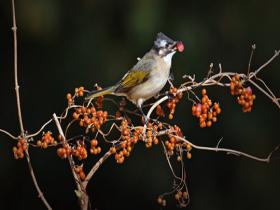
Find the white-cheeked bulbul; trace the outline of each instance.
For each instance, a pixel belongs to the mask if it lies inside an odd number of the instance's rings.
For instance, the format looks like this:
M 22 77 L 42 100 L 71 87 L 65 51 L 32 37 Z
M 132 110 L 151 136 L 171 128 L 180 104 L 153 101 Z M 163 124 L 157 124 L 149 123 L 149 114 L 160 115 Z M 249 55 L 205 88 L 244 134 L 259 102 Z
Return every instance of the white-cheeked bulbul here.
M 164 34 L 160 32 L 157 35 L 153 45 L 152 49 L 143 56 L 123 77 L 119 82 L 112 86 L 99 90 L 91 92 L 84 100 L 89 101 L 97 97 L 102 96 L 109 94 L 120 96 L 124 96 L 136 105 L 144 116 L 146 121 L 146 117 L 143 112 L 141 108 L 143 102 L 158 94 L 162 89 L 165 85 L 169 77 L 170 73 L 171 63 L 173 55 L 178 51 L 181 52 L 184 50 L 184 44 L 180 41 L 175 41 L 168 37 Z

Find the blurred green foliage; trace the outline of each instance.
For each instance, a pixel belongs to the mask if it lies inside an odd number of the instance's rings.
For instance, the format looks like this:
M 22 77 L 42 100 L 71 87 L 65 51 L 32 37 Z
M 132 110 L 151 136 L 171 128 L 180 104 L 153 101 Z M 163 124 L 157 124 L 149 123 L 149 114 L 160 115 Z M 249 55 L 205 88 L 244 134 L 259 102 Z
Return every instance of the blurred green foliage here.
M 197 79 L 202 80 L 207 72 L 210 62 L 214 63 L 216 71 L 220 61 L 225 71 L 242 72 L 246 71 L 250 53 L 250 47 L 254 42 L 258 45 L 252 64 L 253 70 L 265 62 L 280 46 L 279 8 L 280 2 L 275 0 L 259 1 L 223 1 L 219 0 L 207 1 L 183 1 L 151 0 L 134 1 L 130 0 L 115 1 L 111 0 L 103 1 L 83 0 L 79 1 L 53 0 L 26 0 L 16 2 L 19 50 L 19 73 L 24 123 L 29 132 L 35 131 L 55 112 L 60 113 L 66 105 L 65 94 L 81 84 L 90 90 L 96 82 L 105 87 L 117 81 L 151 46 L 156 33 L 161 31 L 173 38 L 185 42 L 185 53 L 175 55 L 172 68 L 176 85 L 182 82 L 181 76 L 185 74 L 196 74 Z M 279 209 L 279 160 L 268 164 L 260 163 L 245 159 L 208 152 L 193 151 L 193 159 L 186 162 L 191 200 L 190 209 L 229 209 L 267 209 L 274 210 Z M 279 142 L 279 111 L 272 102 L 256 90 L 257 98 L 253 112 L 245 115 L 226 89 L 219 88 L 209 88 L 209 96 L 220 103 L 223 110 L 219 123 L 209 129 L 200 130 L 195 120 L 191 115 L 190 102 L 181 102 L 174 121 L 181 126 L 187 138 L 197 144 L 214 146 L 220 138 L 224 137 L 222 146 L 238 149 L 265 157 Z M 111 159 L 102 167 L 91 184 L 89 191 L 94 209 L 159 209 L 156 203 L 157 195 L 172 188 L 172 177 L 160 147 L 154 148 L 150 151 L 139 145 L 124 165 L 119 166 Z M 11 147 L 16 143 L 1 134 L 0 159 L 1 170 L 0 209 L 38 209 L 43 207 L 35 192 L 25 161 L 14 161 Z M 74 194 L 74 184 L 67 163 L 56 156 L 54 149 L 42 151 L 31 148 L 31 155 L 36 173 L 45 195 L 55 209 L 77 209 L 78 205 Z M 0 92 L 1 96 L 0 115 L 0 128 L 7 129 L 15 134 L 19 131 L 16 113 L 12 65 L 11 2 L 2 0 L 0 4 Z M 278 58 L 260 74 L 279 97 L 280 60 Z M 175 209 L 175 203 L 170 199 L 167 209 Z

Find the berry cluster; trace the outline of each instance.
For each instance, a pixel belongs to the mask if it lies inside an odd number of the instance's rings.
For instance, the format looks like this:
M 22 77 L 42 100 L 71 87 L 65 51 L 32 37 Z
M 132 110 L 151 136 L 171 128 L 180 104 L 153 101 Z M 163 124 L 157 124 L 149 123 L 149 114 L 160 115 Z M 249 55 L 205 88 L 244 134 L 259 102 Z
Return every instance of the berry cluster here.
M 159 141 L 157 137 L 157 135 L 159 127 L 157 124 L 153 123 L 148 123 L 147 127 L 147 131 L 146 135 L 147 139 L 145 144 L 146 148 L 151 148 L 153 144 L 156 145 L 160 142 Z
M 85 91 L 84 87 L 80 86 L 82 87 L 76 88 L 75 89 L 75 95 L 79 97 L 82 97 L 84 95 L 84 91 Z
M 13 151 L 15 159 L 19 159 L 20 157 L 20 159 L 24 158 L 24 152 L 25 152 L 27 148 L 27 144 L 25 140 L 26 139 L 20 138 L 19 139 L 17 144 L 18 145 L 13 147 Z
M 75 89 L 75 93 L 73 97 L 70 93 L 67 93 L 66 98 L 69 106 L 72 105 L 73 105 L 74 101 L 74 97 L 76 96 L 81 97 L 83 96 L 85 91 L 84 87 L 80 86 L 82 87 L 76 88 Z
M 71 154 L 76 157 L 80 160 L 86 159 L 87 157 L 87 152 L 84 142 L 78 142 L 76 147 L 72 148 L 71 149 Z
M 86 176 L 83 169 L 83 165 L 79 165 L 81 166 L 75 166 L 74 170 L 77 175 L 79 176 L 82 181 L 85 180 Z
M 90 142 L 91 146 L 90 151 L 90 153 L 96 155 L 100 153 L 101 153 L 101 147 L 96 145 L 98 145 L 98 140 L 96 139 L 92 139 Z
M 252 89 L 249 87 L 243 89 L 241 95 L 237 97 L 237 100 L 238 102 L 242 107 L 243 112 L 251 112 L 253 104 L 254 99 L 255 101 L 256 96 L 252 93 Z
M 174 154 L 174 150 L 180 146 L 180 141 L 178 141 L 178 140 L 175 136 L 171 135 L 169 135 L 169 139 L 165 141 L 165 145 L 168 153 L 169 155 L 173 155 Z M 169 129 L 173 130 L 176 136 L 183 137 L 183 134 L 180 128 L 176 125 L 175 125 Z M 179 159 L 177 156 L 177 160 L 179 161 L 181 157 Z
M 198 118 L 200 123 L 200 127 L 203 128 L 207 127 L 211 127 L 213 123 L 215 123 L 217 120 L 217 115 L 221 113 L 221 109 L 218 103 L 215 102 L 212 107 L 212 102 L 207 95 L 206 89 L 202 89 L 202 96 L 201 103 L 195 104 L 192 107 L 192 114 Z
M 52 136 L 52 133 L 49 131 L 45 132 L 47 133 L 43 133 L 43 135 L 40 141 L 39 139 L 37 142 L 37 146 L 42 148 L 45 149 L 49 146 L 52 145 L 56 145 L 57 143 Z
M 178 191 L 175 195 L 175 199 L 179 204 L 180 207 L 186 207 L 187 205 L 187 200 L 189 199 L 189 195 L 188 192 L 185 191 L 181 192 L 183 191 Z
M 159 196 L 157 200 L 158 204 L 164 207 L 166 206 L 166 200 L 162 197 L 164 196 Z
M 126 120 L 122 120 L 120 128 L 121 130 L 121 143 L 116 146 L 111 147 L 110 150 L 112 154 L 115 154 L 115 158 L 116 162 L 120 164 L 124 162 L 125 158 L 125 157 L 129 157 L 132 150 L 134 146 L 138 141 L 142 132 L 142 130 L 138 128 L 133 131 L 129 128 L 128 121 Z
M 253 104 L 254 99 L 255 101 L 256 96 L 252 93 L 252 89 L 250 87 L 244 88 L 242 82 L 240 78 L 240 75 L 236 74 L 236 75 L 232 77 L 230 84 L 230 89 L 231 95 L 237 95 L 237 101 L 242 107 L 243 112 L 251 112 Z
M 69 93 L 67 93 L 66 98 L 69 106 L 73 104 L 74 102 L 72 95 Z
M 94 132 L 100 128 L 107 120 L 108 115 L 107 111 L 101 111 L 103 110 L 95 111 L 97 110 L 93 107 L 89 108 L 83 107 L 79 108 L 77 108 L 73 114 L 73 118 L 76 120 L 79 120 L 79 124 L 81 127 L 90 128 Z
M 173 116 L 175 112 L 176 106 L 176 105 L 180 100 L 183 96 L 183 93 L 178 91 L 178 89 L 174 87 L 171 87 L 169 91 L 170 95 L 174 98 L 168 100 L 167 105 L 168 109 L 169 107 L 170 112 L 169 116 L 168 116 L 170 120 L 173 119 Z
M 60 158 L 64 159 L 70 156 L 71 154 L 72 156 L 72 148 L 67 144 L 63 144 L 63 147 L 58 148 L 57 150 L 57 154 Z

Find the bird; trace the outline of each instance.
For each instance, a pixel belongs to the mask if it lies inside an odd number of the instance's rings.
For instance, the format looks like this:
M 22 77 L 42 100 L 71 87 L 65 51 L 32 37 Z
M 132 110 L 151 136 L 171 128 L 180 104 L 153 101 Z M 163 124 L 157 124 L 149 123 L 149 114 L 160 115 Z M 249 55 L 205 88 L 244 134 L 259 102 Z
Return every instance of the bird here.
M 183 52 L 184 48 L 182 41 L 175 41 L 164 34 L 165 33 L 160 32 L 157 34 L 152 47 L 142 58 L 138 58 L 138 62 L 123 76 L 121 80 L 114 85 L 100 90 L 96 90 L 91 92 L 85 97 L 85 101 L 90 101 L 98 97 L 106 95 L 111 95 L 124 96 L 130 101 L 136 105 L 147 122 L 147 118 L 142 109 L 142 104 L 147 100 L 157 95 L 163 88 L 167 82 L 170 75 L 170 71 L 172 63 L 172 59 L 173 55 L 177 52 Z

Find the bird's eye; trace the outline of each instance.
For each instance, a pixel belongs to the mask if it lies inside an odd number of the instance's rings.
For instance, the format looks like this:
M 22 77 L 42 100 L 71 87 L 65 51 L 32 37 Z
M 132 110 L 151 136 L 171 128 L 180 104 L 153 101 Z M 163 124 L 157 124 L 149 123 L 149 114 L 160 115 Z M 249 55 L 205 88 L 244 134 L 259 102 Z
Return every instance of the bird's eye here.
M 166 43 L 165 46 L 166 48 L 169 47 L 169 43 Z

